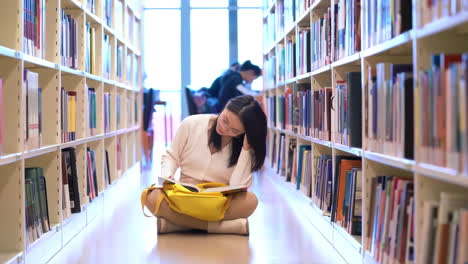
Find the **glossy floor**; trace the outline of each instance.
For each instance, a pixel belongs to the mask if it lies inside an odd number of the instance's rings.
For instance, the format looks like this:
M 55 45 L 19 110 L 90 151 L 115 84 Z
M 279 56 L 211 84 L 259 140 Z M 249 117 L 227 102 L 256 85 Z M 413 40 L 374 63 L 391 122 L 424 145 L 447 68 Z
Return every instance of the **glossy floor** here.
M 145 218 L 142 214 L 139 202 L 139 195 L 141 188 L 140 180 L 145 178 L 138 175 L 130 175 L 104 195 L 106 210 L 106 214 L 99 216 L 57 254 L 50 262 L 56 264 L 93 263 L 206 263 L 307 263 L 345 263 L 331 246 L 301 213 L 294 210 L 281 195 L 267 175 L 259 174 L 255 178 L 254 185 L 252 189 L 258 196 L 260 203 L 255 213 L 249 218 L 250 228 L 250 236 L 218 235 L 195 233 L 168 234 L 156 236 L 155 218 Z

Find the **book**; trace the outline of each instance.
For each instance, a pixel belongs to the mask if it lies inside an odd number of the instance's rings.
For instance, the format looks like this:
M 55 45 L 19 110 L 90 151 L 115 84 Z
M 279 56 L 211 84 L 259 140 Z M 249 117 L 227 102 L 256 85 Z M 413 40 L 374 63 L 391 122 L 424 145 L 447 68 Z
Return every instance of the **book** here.
M 219 187 L 208 188 L 203 190 L 200 190 L 198 186 L 195 184 L 186 183 L 173 179 L 165 177 L 158 177 L 166 181 L 168 181 L 175 184 L 178 184 L 184 187 L 193 192 L 209 193 L 210 192 L 220 192 L 224 194 L 228 194 L 233 193 L 245 191 L 247 190 L 248 186 L 242 185 L 238 185 Z

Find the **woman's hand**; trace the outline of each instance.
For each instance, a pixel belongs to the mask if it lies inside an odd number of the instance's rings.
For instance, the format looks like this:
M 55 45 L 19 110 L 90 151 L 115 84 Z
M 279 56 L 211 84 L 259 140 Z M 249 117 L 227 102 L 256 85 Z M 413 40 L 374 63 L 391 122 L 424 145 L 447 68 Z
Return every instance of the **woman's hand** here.
M 247 135 L 244 135 L 243 147 L 245 151 L 246 149 L 248 152 L 251 148 L 250 144 L 248 142 Z

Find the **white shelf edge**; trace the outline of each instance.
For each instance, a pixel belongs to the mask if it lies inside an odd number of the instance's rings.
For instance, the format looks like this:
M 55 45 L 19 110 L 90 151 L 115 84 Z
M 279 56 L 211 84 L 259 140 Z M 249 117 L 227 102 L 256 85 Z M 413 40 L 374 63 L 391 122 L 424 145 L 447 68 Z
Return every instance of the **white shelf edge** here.
M 60 148 L 58 144 L 54 144 L 56 145 L 52 145 L 43 147 L 36 149 L 26 151 L 22 153 L 21 157 L 22 159 L 26 159 L 31 158 L 49 153 L 55 151 L 59 150 Z
M 329 141 L 322 140 L 317 138 L 312 138 L 312 142 L 316 144 L 318 144 L 326 147 L 331 148 L 333 147 L 333 143 Z
M 405 32 L 389 40 L 383 42 L 367 49 L 362 52 L 361 57 L 368 57 L 375 56 L 395 48 L 409 43 L 413 40 L 414 30 L 410 30 L 410 31 Z M 409 49 L 411 50 L 411 46 Z
M 0 45 L 0 56 L 8 57 L 17 59 L 21 59 L 21 53 L 17 51 Z
M 443 31 L 446 31 L 463 24 L 468 23 L 468 11 L 465 11 L 458 14 L 451 16 L 441 18 L 431 22 L 420 28 L 416 29 L 416 39 L 420 39 L 435 35 Z
M 424 176 L 427 177 L 446 182 L 454 184 L 463 186 L 464 187 L 468 187 L 468 177 L 460 174 L 455 171 L 455 170 L 447 168 L 443 168 L 435 165 L 424 163 L 416 163 L 415 168 L 415 172 Z
M 99 82 L 102 82 L 103 80 L 103 78 L 99 76 L 86 72 L 84 72 L 84 76 L 88 79 Z
M 0 255 L 0 263 L 9 264 L 13 264 L 22 263 L 22 262 L 24 259 L 24 253 L 22 252 L 1 252 Z
M 85 6 L 87 5 L 83 5 L 82 9 L 83 9 L 86 15 L 86 17 L 90 17 L 92 21 L 100 25 L 102 25 L 103 24 L 101 18 L 95 14 L 90 11 L 92 10 L 90 10 Z
M 110 86 L 115 86 L 116 82 L 113 80 L 105 78 L 104 78 L 101 80 L 105 83 L 104 84 L 112 85 Z
M 331 64 L 327 65 L 323 67 L 317 69 L 311 72 L 311 76 L 315 76 L 326 73 L 327 72 L 331 70 L 331 65 L 329 65 Z
M 5 165 L 16 162 L 17 161 L 21 159 L 21 154 L 19 153 L 16 153 L 12 154 L 7 154 L 0 157 L 0 166 Z
M 299 24 L 306 20 L 307 17 L 310 16 L 310 13 L 314 6 L 313 4 L 312 6 L 311 6 L 305 10 L 304 9 L 304 13 L 302 14 L 296 19 L 295 24 L 298 24 L 296 25 L 300 26 Z M 319 2 L 321 1 L 317 1 L 315 2 Z
M 71 74 L 79 76 L 85 76 L 85 73 L 82 71 L 74 69 L 61 65 L 59 65 L 59 68 L 63 75 L 63 73 L 66 73 Z
M 61 231 L 61 229 L 58 224 L 53 227 L 46 233 L 44 234 L 32 243 L 28 245 L 26 245 L 25 250 L 26 257 L 34 248 L 39 247 L 49 239 L 56 233 Z
M 332 63 L 331 66 L 333 68 L 342 67 L 340 66 L 345 66 L 345 65 L 357 62 L 360 62 L 361 54 L 361 52 L 358 52 L 350 56 L 348 56 L 337 61 Z
M 331 0 L 317 0 L 311 5 L 310 9 L 313 9 L 311 10 L 315 9 L 326 1 L 330 2 L 329 1 Z
M 26 54 L 23 54 L 22 56 L 24 61 L 28 63 L 34 64 L 41 67 L 44 67 L 52 69 L 57 69 L 59 68 L 58 64 L 53 63 L 41 58 L 40 58 Z M 25 68 L 27 68 L 26 66 Z
M 363 156 L 363 152 L 362 149 L 348 146 L 337 143 L 332 143 L 333 147 L 334 148 L 339 150 L 343 152 L 344 152 L 357 156 L 361 157 Z
M 364 158 L 383 164 L 393 167 L 394 167 L 409 171 L 414 172 L 415 161 L 396 157 L 384 154 L 374 152 L 370 151 L 364 150 Z
M 307 73 L 296 76 L 296 81 L 301 81 L 311 77 L 312 75 L 312 73 L 308 72 L 310 73 Z

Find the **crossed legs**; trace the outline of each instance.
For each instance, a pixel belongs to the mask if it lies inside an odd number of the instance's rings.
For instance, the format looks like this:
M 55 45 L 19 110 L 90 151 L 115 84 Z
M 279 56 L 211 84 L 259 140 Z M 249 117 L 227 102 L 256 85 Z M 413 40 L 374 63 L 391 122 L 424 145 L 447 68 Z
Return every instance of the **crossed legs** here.
M 194 229 L 208 230 L 210 222 L 198 219 L 172 210 L 165 200 L 162 200 L 158 211 L 154 212 L 157 199 L 158 201 L 159 196 L 164 195 L 162 190 L 158 189 L 153 189 L 148 195 L 145 206 L 157 217 L 161 217 L 170 222 L 177 225 Z M 225 214 L 224 220 L 231 220 L 249 217 L 255 210 L 258 204 L 257 196 L 251 192 L 241 192 L 233 195 L 231 201 L 230 205 Z

